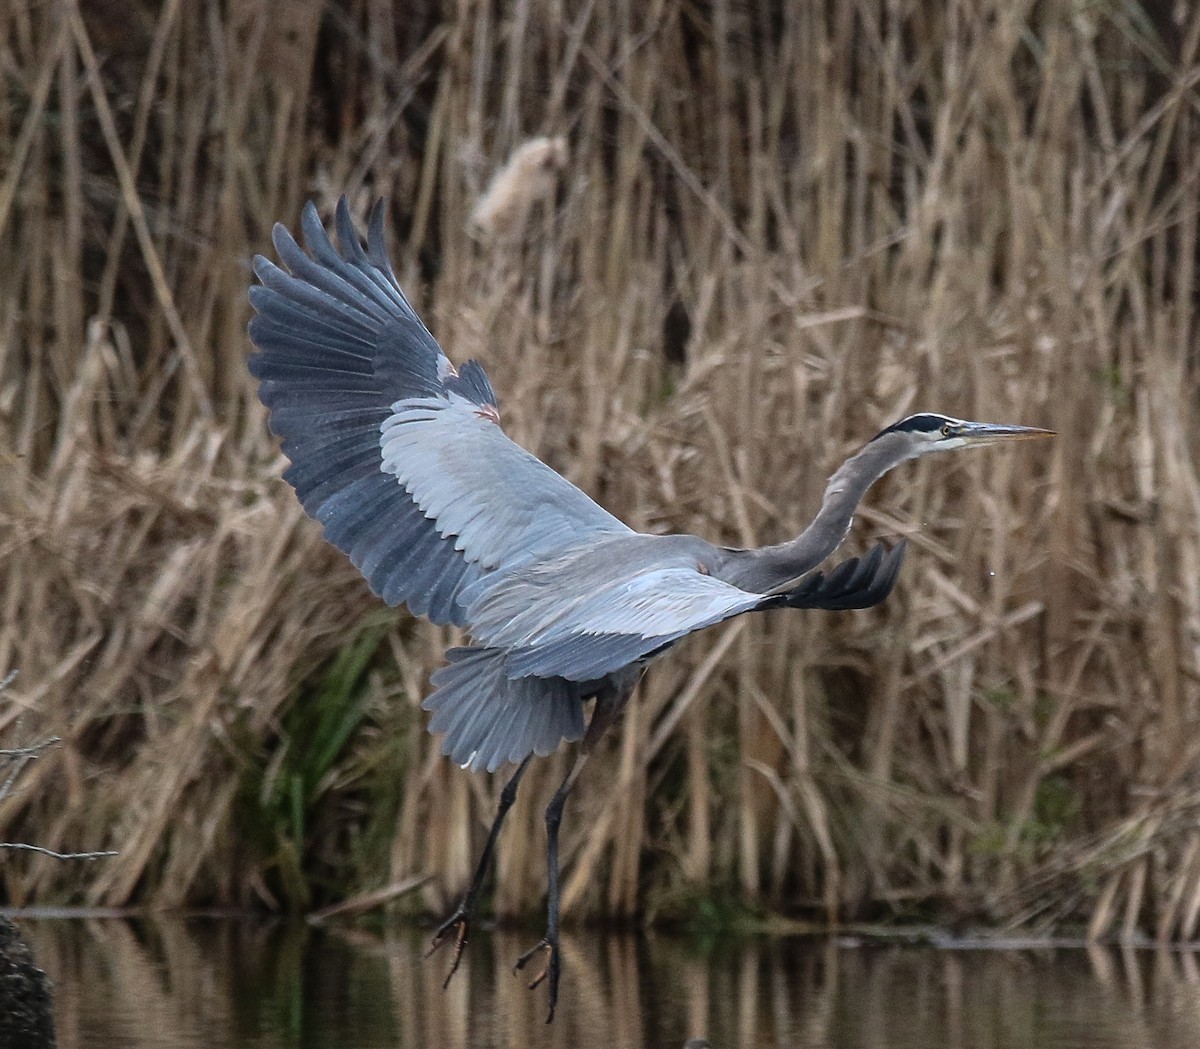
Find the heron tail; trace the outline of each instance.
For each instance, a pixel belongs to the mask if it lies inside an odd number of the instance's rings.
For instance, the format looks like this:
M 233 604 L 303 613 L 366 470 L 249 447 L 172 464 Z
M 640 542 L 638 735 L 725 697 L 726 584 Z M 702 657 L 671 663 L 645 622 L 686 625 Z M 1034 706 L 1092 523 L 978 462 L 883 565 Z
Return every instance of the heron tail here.
M 435 690 L 421 705 L 433 713 L 428 730 L 444 734 L 441 751 L 461 766 L 492 772 L 505 762 L 519 762 L 532 753 L 542 757 L 551 753 L 563 742 L 579 740 L 584 734 L 583 687 L 578 683 L 558 677 L 506 677 L 505 668 L 506 653 L 498 648 L 460 647 L 447 651 L 448 664 L 431 675 Z

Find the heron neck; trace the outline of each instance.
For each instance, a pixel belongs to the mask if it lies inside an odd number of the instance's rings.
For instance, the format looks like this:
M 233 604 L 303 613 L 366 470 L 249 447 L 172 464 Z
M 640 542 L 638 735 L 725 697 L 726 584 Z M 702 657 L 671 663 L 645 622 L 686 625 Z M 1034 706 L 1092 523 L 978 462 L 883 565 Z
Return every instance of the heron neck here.
M 909 456 L 885 437 L 870 443 L 843 464 L 832 476 L 827 485 L 820 510 L 807 528 L 796 539 L 751 551 L 752 559 L 738 585 L 754 592 L 766 592 L 779 588 L 811 571 L 838 547 L 849 530 L 855 510 L 870 486 L 890 469 Z

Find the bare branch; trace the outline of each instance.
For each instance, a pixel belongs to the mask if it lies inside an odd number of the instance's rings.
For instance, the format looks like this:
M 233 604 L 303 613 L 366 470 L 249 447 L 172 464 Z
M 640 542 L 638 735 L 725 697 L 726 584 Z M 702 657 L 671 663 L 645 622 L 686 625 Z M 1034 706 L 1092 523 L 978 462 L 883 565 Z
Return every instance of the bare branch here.
M 0 748 L 0 768 L 6 761 L 12 764 L 11 770 L 0 785 L 0 802 L 12 793 L 15 783 L 25 767 L 45 751 L 61 742 L 61 737 L 51 736 L 27 746 L 12 748 Z M 60 852 L 41 846 L 18 842 L 0 842 L 0 849 L 22 850 L 39 853 L 61 860 L 91 860 L 118 855 L 116 851 Z M 17 676 L 17 671 L 13 670 L 0 681 L 1 694 Z
M 61 860 L 88 860 L 119 855 L 116 851 L 103 851 L 68 853 L 63 853 L 43 847 L 26 843 L 0 842 L 0 848 L 37 852 Z
M 13 759 L 22 757 L 35 758 L 44 750 L 60 742 L 62 737 L 52 736 L 38 742 L 25 747 L 11 748 L 0 748 L 0 759 L 8 758 Z

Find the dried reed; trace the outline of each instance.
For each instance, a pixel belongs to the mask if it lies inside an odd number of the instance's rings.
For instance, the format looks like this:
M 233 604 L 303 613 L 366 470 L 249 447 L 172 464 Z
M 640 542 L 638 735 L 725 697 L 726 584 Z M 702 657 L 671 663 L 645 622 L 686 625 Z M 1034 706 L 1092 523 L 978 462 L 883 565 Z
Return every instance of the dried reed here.
M 0 450 L 7 472 L 0 500 L 0 672 L 20 666 L 22 679 L 0 699 L 0 731 L 63 737 L 0 807 L 0 838 L 121 852 L 86 876 L 35 857 L 5 859 L 0 881 L 9 900 L 309 905 L 430 874 L 421 902 L 436 909 L 466 876 L 492 804 L 493 783 L 449 769 L 423 731 L 418 702 L 448 636 L 378 609 L 351 567 L 324 546 L 285 485 L 244 365 L 248 257 L 308 196 L 390 200 L 400 277 L 453 357 L 487 361 L 512 434 L 636 526 L 747 544 L 797 531 L 836 462 L 882 424 L 918 407 L 1054 426 L 1055 447 L 918 465 L 879 486 L 852 542 L 908 535 L 913 546 L 899 591 L 884 609 L 839 616 L 773 614 L 686 644 L 649 674 L 634 708 L 573 799 L 564 848 L 572 913 L 690 915 L 697 897 L 832 919 L 935 912 L 968 919 L 1090 921 L 1094 935 L 1194 937 L 1200 914 L 1200 854 L 1194 819 L 1200 771 L 1200 480 L 1196 465 L 1199 12 L 1184 5 L 886 4 L 570 4 L 346 5 L 190 4 L 119 1 L 95 9 L 18 0 L 0 14 L 7 92 L 0 101 Z M 567 130 L 554 194 L 520 237 L 481 253 L 467 228 L 480 176 L 531 138 Z M 539 905 L 542 853 L 537 801 L 562 771 L 561 756 L 530 774 L 500 849 L 499 910 L 524 913 Z

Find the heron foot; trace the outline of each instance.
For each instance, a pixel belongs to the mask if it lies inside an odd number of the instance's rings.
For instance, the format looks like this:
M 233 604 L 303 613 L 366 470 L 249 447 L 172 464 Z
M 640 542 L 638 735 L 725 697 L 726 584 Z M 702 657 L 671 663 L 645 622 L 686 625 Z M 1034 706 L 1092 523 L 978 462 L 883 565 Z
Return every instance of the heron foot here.
M 443 989 L 447 988 L 452 978 L 458 969 L 463 952 L 468 943 L 470 926 L 470 912 L 460 906 L 433 934 L 431 944 L 424 956 L 427 959 L 449 942 L 450 932 L 455 931 L 452 963 L 443 983 Z
M 547 953 L 546 963 L 528 985 L 531 990 L 548 980 L 549 1008 L 546 1023 L 552 1023 L 557 1003 L 559 980 L 561 965 L 557 935 L 547 934 L 532 948 L 520 956 L 513 967 L 514 974 L 524 970 L 534 957 L 543 951 Z

